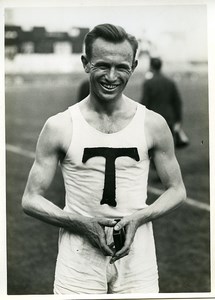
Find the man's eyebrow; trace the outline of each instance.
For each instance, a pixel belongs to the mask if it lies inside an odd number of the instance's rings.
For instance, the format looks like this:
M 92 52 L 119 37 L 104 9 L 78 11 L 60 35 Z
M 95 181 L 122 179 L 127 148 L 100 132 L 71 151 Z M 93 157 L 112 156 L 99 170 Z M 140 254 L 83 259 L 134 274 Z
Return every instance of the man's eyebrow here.
M 112 63 L 104 61 L 98 61 L 94 63 L 91 64 L 94 65 L 108 65 L 106 66 L 112 65 Z M 130 68 L 130 67 L 129 63 L 123 62 L 121 63 L 116 63 L 115 65 L 118 67 L 123 67 Z
M 120 63 L 115 66 L 119 67 L 123 67 L 130 68 L 130 65 L 127 63 Z
M 93 64 L 95 65 L 112 65 L 108 62 L 102 61 L 97 61 L 97 62 Z

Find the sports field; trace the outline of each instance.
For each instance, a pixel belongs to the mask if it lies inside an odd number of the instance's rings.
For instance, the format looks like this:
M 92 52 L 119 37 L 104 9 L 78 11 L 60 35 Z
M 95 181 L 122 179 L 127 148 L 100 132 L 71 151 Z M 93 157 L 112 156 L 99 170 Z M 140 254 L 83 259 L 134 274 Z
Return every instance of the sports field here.
M 53 114 L 64 110 L 76 101 L 77 89 L 83 74 L 74 74 L 70 75 L 29 75 L 24 78 L 18 76 L 6 78 L 6 132 L 7 154 L 6 174 L 7 186 L 7 244 L 8 280 L 8 294 L 12 295 L 33 294 L 52 294 L 52 287 L 57 249 L 58 228 L 53 227 L 24 214 L 21 207 L 21 199 L 29 171 L 31 167 L 37 139 L 40 131 L 46 119 Z M 189 147 L 176 151 L 181 168 L 188 195 L 194 205 L 187 203 L 177 210 L 164 217 L 154 221 L 154 228 L 160 277 L 160 293 L 205 292 L 210 292 L 210 226 L 209 199 L 208 110 L 207 76 L 203 74 L 198 77 L 187 74 L 181 74 L 178 84 L 184 103 L 184 128 L 190 139 Z M 48 193 L 47 197 L 62 208 L 64 204 L 64 190 L 60 171 L 58 170 L 56 177 Z M 126 94 L 139 102 L 142 77 L 138 74 L 134 75 L 126 90 Z M 149 182 L 150 187 L 148 203 L 155 200 L 161 186 L 151 175 Z M 200 207 L 194 203 L 202 203 L 206 206 Z

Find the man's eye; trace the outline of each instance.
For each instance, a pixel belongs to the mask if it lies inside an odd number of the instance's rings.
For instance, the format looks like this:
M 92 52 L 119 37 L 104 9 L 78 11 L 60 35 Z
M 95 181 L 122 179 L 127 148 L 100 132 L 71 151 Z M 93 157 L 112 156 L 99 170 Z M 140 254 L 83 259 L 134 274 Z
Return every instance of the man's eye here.
M 108 69 L 108 66 L 104 65 L 98 65 L 97 67 L 102 70 L 104 70 Z
M 123 72 L 129 73 L 131 71 L 130 68 L 124 67 L 118 67 L 118 71 Z
M 118 70 L 125 71 L 129 71 L 129 69 L 124 67 L 119 67 Z

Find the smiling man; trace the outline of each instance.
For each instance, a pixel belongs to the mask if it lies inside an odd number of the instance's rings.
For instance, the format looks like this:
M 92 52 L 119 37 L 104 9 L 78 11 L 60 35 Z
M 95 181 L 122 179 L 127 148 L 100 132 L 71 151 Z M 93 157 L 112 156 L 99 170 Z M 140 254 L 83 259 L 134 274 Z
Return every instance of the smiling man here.
M 22 201 L 23 208 L 26 213 L 50 224 L 60 227 L 59 240 L 59 248 L 56 266 L 54 289 L 54 294 L 95 294 L 118 293 L 159 293 L 157 262 L 152 225 L 152 221 L 178 207 L 185 198 L 186 194 L 179 167 L 175 155 L 171 133 L 164 119 L 144 106 L 125 96 L 123 92 L 130 77 L 137 66 L 136 53 L 138 44 L 135 38 L 124 31 L 121 27 L 108 24 L 100 24 L 88 33 L 85 39 L 86 54 L 81 57 L 85 72 L 89 74 L 90 95 L 67 110 L 48 119 L 40 135 L 37 145 L 36 158 L 30 173 Z M 62 210 L 44 196 L 52 181 L 59 161 L 61 166 L 66 190 L 65 208 Z M 158 173 L 166 191 L 151 205 L 147 206 L 147 184 L 150 160 L 149 153 L 151 153 Z

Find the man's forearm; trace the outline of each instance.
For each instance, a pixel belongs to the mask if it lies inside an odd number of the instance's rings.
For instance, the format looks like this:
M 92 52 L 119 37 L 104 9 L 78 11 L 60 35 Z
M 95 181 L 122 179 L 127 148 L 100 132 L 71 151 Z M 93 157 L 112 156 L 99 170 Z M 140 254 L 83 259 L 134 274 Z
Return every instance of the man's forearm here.
M 45 222 L 56 226 L 64 228 L 70 232 L 81 236 L 88 240 L 91 244 L 93 246 L 101 250 L 105 256 L 109 255 L 113 255 L 113 251 L 107 244 L 104 230 L 105 226 L 112 227 L 116 225 L 116 221 L 112 219 L 103 218 L 89 217 L 78 215 L 73 214 L 65 211 L 60 208 L 48 200 L 43 197 L 39 195 L 34 195 L 36 196 L 31 196 L 31 200 L 27 197 L 23 197 L 22 204 L 24 210 L 27 214 Z
M 139 220 L 139 225 L 141 225 L 148 222 L 158 218 L 170 212 L 180 206 L 186 198 L 186 192 L 184 188 L 184 187 L 177 188 L 170 187 L 172 188 L 167 189 L 156 201 L 147 207 L 137 213 L 137 216 Z
M 42 196 L 38 195 L 31 196 L 31 200 L 24 196 L 22 200 L 22 206 L 25 213 L 29 215 L 45 222 L 52 225 L 65 228 L 65 229 L 69 229 L 74 228 L 75 231 L 77 229 L 74 226 L 76 217 L 69 213 L 63 210 Z

